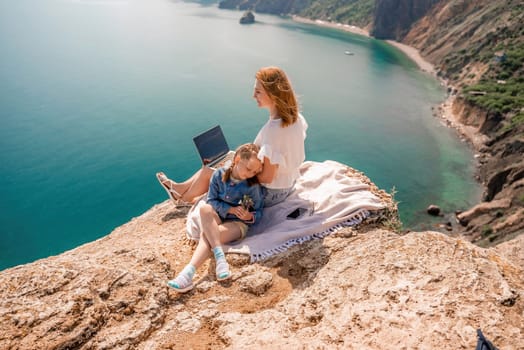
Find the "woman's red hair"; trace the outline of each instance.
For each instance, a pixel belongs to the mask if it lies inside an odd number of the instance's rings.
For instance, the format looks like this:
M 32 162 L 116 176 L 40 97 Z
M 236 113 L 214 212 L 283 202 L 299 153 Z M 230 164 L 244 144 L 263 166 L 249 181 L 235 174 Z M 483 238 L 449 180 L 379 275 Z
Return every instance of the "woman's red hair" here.
M 256 74 L 256 78 L 262 85 L 265 91 L 273 102 L 275 103 L 277 112 L 282 121 L 280 126 L 285 127 L 295 123 L 298 117 L 299 110 L 296 96 L 289 80 L 287 76 L 283 70 L 277 67 L 263 67 Z

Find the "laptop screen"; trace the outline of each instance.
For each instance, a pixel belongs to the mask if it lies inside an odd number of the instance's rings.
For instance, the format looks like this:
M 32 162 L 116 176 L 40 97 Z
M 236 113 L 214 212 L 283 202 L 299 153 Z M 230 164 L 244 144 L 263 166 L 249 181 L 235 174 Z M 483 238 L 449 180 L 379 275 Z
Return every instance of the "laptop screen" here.
M 224 136 L 220 126 L 218 125 L 205 132 L 194 137 L 193 140 L 196 146 L 198 152 L 204 165 L 211 163 L 218 158 L 228 153 L 229 151 L 229 147 Z

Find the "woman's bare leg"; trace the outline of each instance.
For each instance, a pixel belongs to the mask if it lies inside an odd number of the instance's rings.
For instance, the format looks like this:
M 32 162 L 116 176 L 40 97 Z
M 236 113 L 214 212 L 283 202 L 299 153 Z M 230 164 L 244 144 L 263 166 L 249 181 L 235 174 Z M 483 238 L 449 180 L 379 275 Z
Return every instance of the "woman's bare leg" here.
M 180 199 L 188 203 L 192 203 L 200 196 L 208 191 L 210 180 L 214 170 L 208 167 L 203 167 L 200 169 L 188 179 L 184 182 L 178 183 L 168 178 L 163 185 L 169 188 L 173 189 L 180 194 Z
M 210 181 L 214 171 L 213 169 L 204 166 L 191 177 L 188 181 L 189 186 L 186 191 L 182 194 L 182 200 L 193 203 L 195 200 L 205 193 L 208 192 Z

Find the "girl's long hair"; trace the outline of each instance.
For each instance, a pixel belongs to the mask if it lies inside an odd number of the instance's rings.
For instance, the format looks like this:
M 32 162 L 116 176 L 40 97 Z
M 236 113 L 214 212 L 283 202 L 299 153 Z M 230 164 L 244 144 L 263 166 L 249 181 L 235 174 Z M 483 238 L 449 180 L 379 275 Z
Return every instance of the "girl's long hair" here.
M 296 95 L 287 76 L 283 70 L 277 67 L 263 67 L 256 74 L 256 78 L 262 85 L 268 95 L 275 104 L 278 115 L 281 119 L 281 126 L 284 127 L 295 123 L 298 117 L 299 109 Z
M 240 146 L 236 149 L 233 162 L 231 166 L 227 168 L 222 177 L 222 182 L 227 182 L 231 177 L 232 170 L 235 165 L 236 159 L 238 155 L 242 160 L 249 160 L 253 157 L 257 157 L 259 150 L 260 152 L 260 147 L 256 145 L 251 143 L 247 143 Z M 247 179 L 249 186 L 259 183 L 257 176 Z

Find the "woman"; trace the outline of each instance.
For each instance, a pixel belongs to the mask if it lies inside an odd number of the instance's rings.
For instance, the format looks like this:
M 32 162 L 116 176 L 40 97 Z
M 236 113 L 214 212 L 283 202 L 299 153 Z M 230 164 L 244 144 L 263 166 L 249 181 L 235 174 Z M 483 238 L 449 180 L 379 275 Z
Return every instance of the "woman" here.
M 269 109 L 269 119 L 259 132 L 254 142 L 261 149 L 257 156 L 263 162 L 263 170 L 258 176 L 258 180 L 268 190 L 263 205 L 267 207 L 283 201 L 291 193 L 295 182 L 299 175 L 299 167 L 305 159 L 304 141 L 306 137 L 307 123 L 299 111 L 297 99 L 290 82 L 284 71 L 277 67 L 264 67 L 257 72 L 253 96 L 259 107 Z M 180 200 L 192 203 L 207 191 L 214 170 L 204 166 L 189 179 L 181 183 L 177 183 L 167 178 L 163 172 L 157 173 L 157 178 L 173 200 Z

